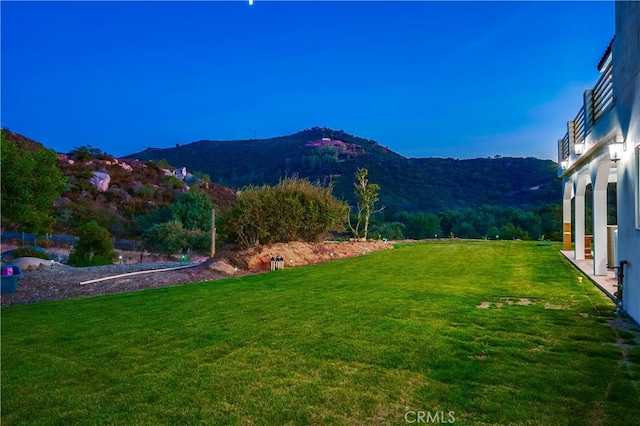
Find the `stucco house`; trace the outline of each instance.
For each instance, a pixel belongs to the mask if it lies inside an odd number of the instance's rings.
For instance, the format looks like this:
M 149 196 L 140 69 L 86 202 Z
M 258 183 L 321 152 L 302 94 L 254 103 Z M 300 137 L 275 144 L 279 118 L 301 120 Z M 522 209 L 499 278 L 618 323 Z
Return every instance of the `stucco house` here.
M 571 250 L 572 241 L 575 246 L 574 255 L 576 260 L 593 259 L 593 271 L 586 271 L 596 277 L 606 275 L 613 269 L 618 276 L 623 272 L 622 283 L 615 295 L 619 307 L 640 324 L 640 1 L 615 1 L 615 36 L 598 66 L 601 76 L 593 88 L 585 91 L 583 105 L 574 119 L 568 122 L 566 135 L 558 141 L 559 176 L 563 183 L 563 226 L 564 235 L 563 250 Z M 593 251 L 589 247 L 590 235 L 585 235 L 585 195 L 589 184 L 593 195 L 592 215 Z M 617 202 L 615 212 L 607 211 L 609 184 L 615 185 Z M 608 214 L 618 220 L 616 224 L 607 224 Z

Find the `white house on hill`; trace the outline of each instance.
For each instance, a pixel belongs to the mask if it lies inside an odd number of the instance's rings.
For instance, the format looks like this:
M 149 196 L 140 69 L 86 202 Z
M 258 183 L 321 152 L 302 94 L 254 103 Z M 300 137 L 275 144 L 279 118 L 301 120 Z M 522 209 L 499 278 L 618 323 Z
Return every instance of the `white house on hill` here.
M 616 273 L 623 273 L 621 291 L 615 294 L 620 307 L 640 324 L 640 1 L 615 1 L 615 36 L 599 65 L 601 77 L 592 89 L 585 91 L 583 106 L 573 120 L 569 121 L 567 134 L 558 143 L 558 159 L 562 167 L 559 173 L 563 183 L 563 202 L 564 250 L 571 250 L 572 240 L 575 245 L 575 260 L 582 260 L 593 256 L 593 276 L 606 275 L 608 270 L 615 267 Z M 585 193 L 590 183 L 593 194 L 593 253 L 589 246 L 590 236 L 585 236 Z M 617 231 L 607 223 L 607 188 L 610 183 L 615 185 L 617 193 Z

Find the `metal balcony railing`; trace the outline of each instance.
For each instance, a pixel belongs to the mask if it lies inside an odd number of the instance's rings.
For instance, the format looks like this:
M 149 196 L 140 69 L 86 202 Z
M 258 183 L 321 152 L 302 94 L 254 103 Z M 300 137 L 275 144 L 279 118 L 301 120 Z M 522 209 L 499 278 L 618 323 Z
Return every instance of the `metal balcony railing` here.
M 586 137 L 592 126 L 610 110 L 615 103 L 613 88 L 613 81 L 612 64 L 609 63 L 592 89 L 585 92 L 583 105 L 578 112 L 574 120 L 568 121 L 567 132 L 562 140 L 558 140 L 558 157 L 560 162 L 569 161 L 573 154 L 580 155 L 580 152 L 576 152 L 575 145 L 585 143 Z M 580 145 L 583 149 L 585 145 Z
M 586 135 L 586 130 L 587 130 L 585 122 L 585 107 L 583 106 L 579 111 L 577 115 L 573 121 L 574 131 L 574 144 L 583 143 L 585 139 Z
M 570 146 L 568 132 L 561 141 L 560 146 L 561 153 L 560 158 L 562 160 L 569 158 L 570 154 Z
M 613 104 L 613 81 L 612 66 L 610 63 L 602 74 L 595 86 L 592 93 L 593 99 L 593 112 L 594 122 L 600 118 Z

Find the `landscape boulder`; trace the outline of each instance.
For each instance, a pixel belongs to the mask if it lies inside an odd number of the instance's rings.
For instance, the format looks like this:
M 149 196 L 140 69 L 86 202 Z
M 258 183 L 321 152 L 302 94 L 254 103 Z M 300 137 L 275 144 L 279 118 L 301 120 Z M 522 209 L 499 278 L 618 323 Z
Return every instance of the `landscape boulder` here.
M 208 269 L 212 270 L 212 271 L 221 273 L 229 275 L 234 275 L 235 271 L 234 267 L 225 259 L 212 259 L 204 263 Z
M 88 181 L 100 192 L 106 192 L 109 188 L 110 178 L 109 174 L 103 172 L 99 172 L 93 171 L 93 177 Z

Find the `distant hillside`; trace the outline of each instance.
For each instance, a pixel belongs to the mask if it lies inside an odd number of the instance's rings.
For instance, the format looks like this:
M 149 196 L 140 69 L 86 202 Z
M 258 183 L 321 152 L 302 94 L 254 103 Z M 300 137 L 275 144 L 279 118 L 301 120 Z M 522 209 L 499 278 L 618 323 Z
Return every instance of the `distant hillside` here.
M 517 207 L 527 210 L 539 205 L 558 204 L 561 191 L 554 161 L 531 158 L 512 158 L 502 157 L 464 160 L 433 158 L 406 158 L 382 146 L 375 141 L 354 136 L 341 131 L 315 127 L 287 136 L 258 140 L 217 141 L 205 140 L 165 149 L 153 148 L 126 156 L 141 160 L 164 160 L 176 167 L 182 167 L 208 174 L 213 182 L 234 188 L 241 188 L 246 185 L 276 184 L 280 178 L 294 175 L 334 183 L 334 194 L 353 203 L 353 176 L 358 167 L 367 167 L 370 181 L 381 185 L 381 203 L 399 210 L 437 212 L 449 209 L 487 205 L 506 207 Z
M 76 227 L 90 220 L 96 220 L 116 237 L 134 237 L 140 234 L 142 227 L 139 219 L 147 215 L 156 214 L 171 205 L 177 196 L 192 187 L 197 187 L 199 191 L 206 193 L 216 206 L 219 212 L 228 210 L 235 200 L 235 192 L 221 185 L 204 181 L 185 170 L 170 169 L 161 162 L 144 162 L 132 160 L 118 160 L 98 149 L 84 146 L 69 154 L 58 154 L 57 166 L 67 178 L 67 185 L 60 198 L 54 201 L 54 215 L 57 221 L 54 227 L 56 232 L 73 233 Z M 22 135 L 2 128 L 2 138 L 21 146 L 28 152 L 44 146 Z

